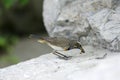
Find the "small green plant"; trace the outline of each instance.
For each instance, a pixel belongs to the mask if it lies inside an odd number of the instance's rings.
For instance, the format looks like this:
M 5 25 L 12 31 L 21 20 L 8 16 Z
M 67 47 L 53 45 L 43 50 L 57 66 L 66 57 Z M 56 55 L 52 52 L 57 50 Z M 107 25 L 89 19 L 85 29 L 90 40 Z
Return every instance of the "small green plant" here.
M 0 39 L 0 47 L 4 47 L 8 44 L 5 43 L 7 43 L 7 39 L 1 36 Z
M 1 55 L 3 53 L 8 53 L 11 49 L 11 45 L 16 43 L 18 39 L 16 36 L 12 36 L 11 34 L 10 36 L 6 35 L 2 36 L 4 35 L 0 36 L 0 51 Z

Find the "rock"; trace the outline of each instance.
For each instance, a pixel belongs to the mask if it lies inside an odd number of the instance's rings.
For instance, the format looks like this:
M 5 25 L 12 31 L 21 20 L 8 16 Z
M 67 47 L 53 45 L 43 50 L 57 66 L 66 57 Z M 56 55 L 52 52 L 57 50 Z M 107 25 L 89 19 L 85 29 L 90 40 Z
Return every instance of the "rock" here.
M 118 37 L 120 36 L 120 20 L 119 16 L 120 18 L 120 12 L 119 14 L 117 10 L 106 9 L 104 9 L 100 11 L 94 15 L 89 18 L 88 20 L 94 33 L 100 35 L 95 37 L 100 37 L 96 39 L 98 39 L 98 40 L 102 45 L 107 44 L 106 46 L 103 46 L 111 50 L 120 51 L 120 46 Z
M 48 1 L 50 0 L 45 0 L 44 3 L 44 13 L 43 11 L 44 22 L 47 30 L 50 36 L 54 37 L 58 36 L 62 36 L 70 38 L 78 39 L 80 40 L 82 44 L 89 44 L 102 47 L 107 48 L 111 50 L 118 51 L 120 50 L 119 39 L 116 38 L 119 36 L 120 29 L 119 31 L 120 22 L 120 18 L 119 20 L 120 14 L 120 1 L 118 0 L 56 0 Z
M 111 52 L 107 50 L 103 49 L 96 48 L 89 46 L 82 46 L 85 48 L 86 52 L 86 54 L 79 54 L 79 50 L 76 49 L 64 52 L 67 54 L 65 55 L 69 55 L 73 56 L 72 59 L 68 60 L 64 60 L 60 59 L 54 55 L 53 54 L 49 54 L 43 55 L 37 58 L 32 59 L 6 68 L 0 69 L 0 80 L 81 80 L 102 80 L 100 79 L 107 80 L 119 80 L 120 78 L 119 74 L 120 74 L 120 54 L 118 53 L 114 53 L 115 54 L 114 57 L 112 53 L 111 55 L 109 54 L 113 52 Z M 107 56 L 105 57 L 103 57 L 106 52 L 107 54 Z M 95 51 L 97 52 L 94 52 Z M 69 54 L 70 53 L 72 54 Z M 104 54 L 101 54 L 102 53 Z

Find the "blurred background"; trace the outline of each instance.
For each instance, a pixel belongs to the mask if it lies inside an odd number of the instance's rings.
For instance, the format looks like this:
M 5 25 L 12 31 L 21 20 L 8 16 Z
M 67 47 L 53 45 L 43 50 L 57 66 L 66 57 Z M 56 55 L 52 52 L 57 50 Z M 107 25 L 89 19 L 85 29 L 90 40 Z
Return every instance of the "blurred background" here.
M 43 21 L 42 12 L 43 0 L 0 0 L 0 68 L 6 67 L 10 65 L 16 64 L 16 63 L 37 57 L 43 54 L 48 53 L 53 50 L 51 48 L 44 44 L 39 44 L 37 41 L 37 39 L 31 38 L 29 38 L 29 35 L 32 34 L 38 34 L 41 36 L 47 36 L 47 33 L 44 26 Z

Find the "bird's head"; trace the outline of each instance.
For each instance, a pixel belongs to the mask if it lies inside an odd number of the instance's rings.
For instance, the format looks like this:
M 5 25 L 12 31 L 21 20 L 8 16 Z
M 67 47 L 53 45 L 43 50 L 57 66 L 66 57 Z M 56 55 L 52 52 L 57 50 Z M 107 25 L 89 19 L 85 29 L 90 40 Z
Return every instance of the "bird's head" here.
M 78 42 L 74 44 L 74 48 L 80 49 L 82 53 L 85 53 L 85 51 L 82 47 L 80 43 L 81 42 Z
M 52 40 L 48 37 L 43 37 L 39 38 L 38 42 L 43 43 L 50 44 L 50 40 Z
M 40 38 L 39 38 L 38 42 L 43 43 L 49 43 L 47 39 L 47 37 L 42 37 Z

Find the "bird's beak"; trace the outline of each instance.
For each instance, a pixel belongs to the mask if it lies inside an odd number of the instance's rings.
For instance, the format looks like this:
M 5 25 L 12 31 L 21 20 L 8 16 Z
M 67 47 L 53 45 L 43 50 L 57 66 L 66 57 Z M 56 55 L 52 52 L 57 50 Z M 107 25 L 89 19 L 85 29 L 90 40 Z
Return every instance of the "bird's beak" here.
M 44 40 L 38 40 L 38 42 L 42 43 L 46 43 L 46 41 Z

